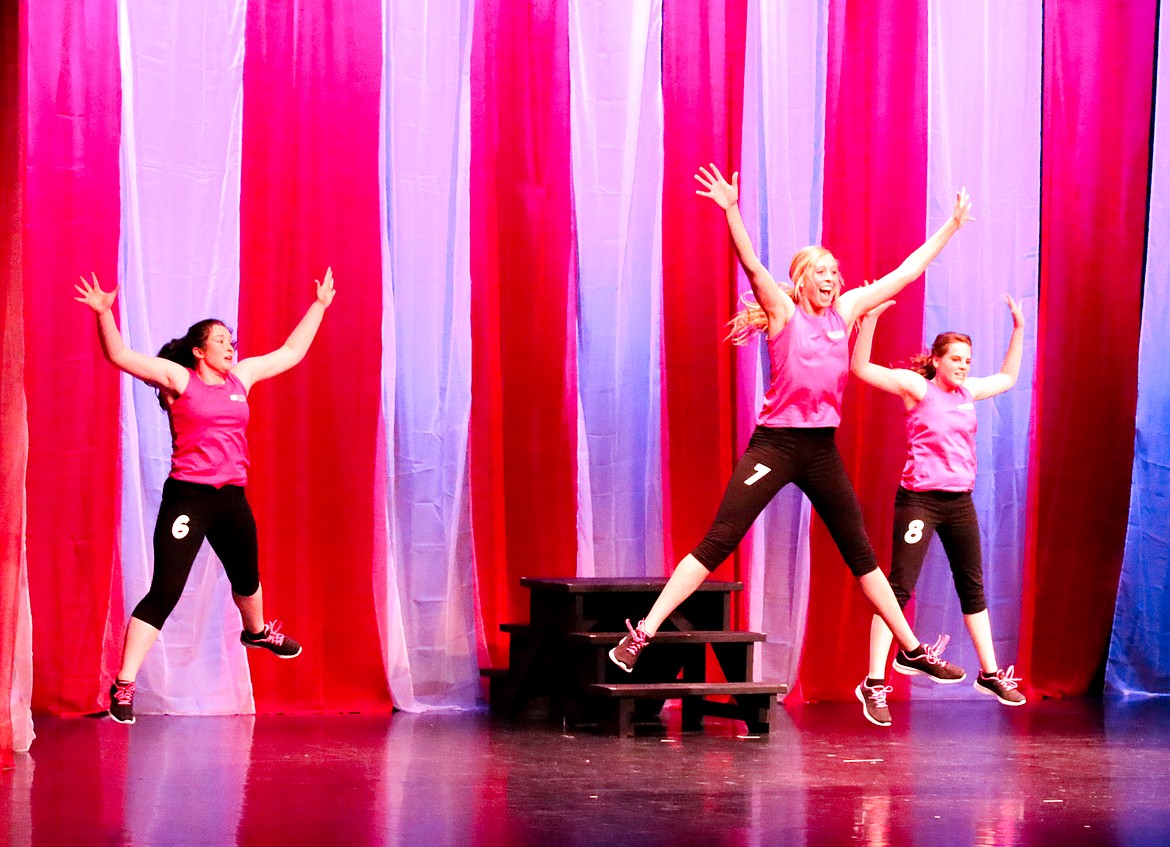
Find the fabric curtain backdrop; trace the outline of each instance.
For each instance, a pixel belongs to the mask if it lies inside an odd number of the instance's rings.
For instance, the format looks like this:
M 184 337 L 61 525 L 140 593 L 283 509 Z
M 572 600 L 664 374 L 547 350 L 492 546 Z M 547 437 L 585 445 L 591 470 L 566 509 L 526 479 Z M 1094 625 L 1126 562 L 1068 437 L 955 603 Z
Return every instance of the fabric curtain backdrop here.
M 77 275 L 92 271 L 109 284 L 117 279 L 119 207 L 118 163 L 120 92 L 116 5 L 47 0 L 21 6 L 25 153 L 22 244 L 25 350 L 24 388 L 27 399 L 29 436 L 26 540 L 30 595 L 33 612 L 34 709 L 69 715 L 92 713 L 104 707 L 109 668 L 102 669 L 103 644 L 111 618 L 121 626 L 121 609 L 109 609 L 112 582 L 117 585 L 118 467 L 118 374 L 101 356 L 91 311 L 70 300 Z
M 518 583 L 522 576 L 573 576 L 576 566 L 577 382 L 574 332 L 577 302 L 570 150 L 568 31 L 568 0 L 540 0 L 531 4 L 485 0 L 476 3 L 472 67 L 471 174 L 472 211 L 473 359 L 481 361 L 473 372 L 472 425 L 472 490 L 478 576 L 482 585 L 493 586 L 481 593 L 484 627 L 494 662 L 501 662 L 508 642 L 499 631 L 500 622 L 527 620 L 528 596 Z
M 579 280 L 579 312 L 577 330 L 579 419 L 578 446 L 578 575 L 618 577 L 659 576 L 664 572 L 661 489 L 661 396 L 662 239 L 661 198 L 664 141 L 661 84 L 662 0 L 584 2 L 569 0 L 572 165 Z
M 1138 376 L 1114 363 L 1137 358 L 1156 4 L 1053 0 L 1023 4 L 824 0 L 819 5 L 735 0 L 588 4 L 575 0 L 247 2 L 242 78 L 236 60 L 241 0 L 207 11 L 162 12 L 138 0 L 100 5 L 50 1 L 20 4 L 20 168 L 19 299 L 6 294 L 4 315 L 23 314 L 22 337 L 5 325 L 0 367 L 21 377 L 0 392 L 4 431 L 6 550 L 26 549 L 31 620 L 20 612 L 20 555 L 5 555 L 0 650 L 12 650 L 16 680 L 4 693 L 31 740 L 27 706 L 69 716 L 103 708 L 128 609 L 143 589 L 165 440 L 151 391 L 126 384 L 120 420 L 118 373 L 101 359 L 90 313 L 67 298 L 79 272 L 125 283 L 118 316 L 131 343 L 148 353 L 208 311 L 238 324 L 242 356 L 280 346 L 313 298 L 312 281 L 333 265 L 339 293 L 304 364 L 253 392 L 251 501 L 259 519 L 266 609 L 307 646 L 294 664 L 257 654 L 244 674 L 217 565 L 205 562 L 146 670 L 140 710 L 246 710 L 250 676 L 260 711 L 373 710 L 467 706 L 476 690 L 475 655 L 485 648 L 500 665 L 508 642 L 498 624 L 527 618 L 520 577 L 660 573 L 689 551 L 707 527 L 757 413 L 767 375 L 761 345 L 738 351 L 720 341 L 745 281 L 737 273 L 723 214 L 693 192 L 699 164 L 742 170 L 743 213 L 763 259 L 781 280 L 792 249 L 818 240 L 838 255 L 849 287 L 891 270 L 947 216 L 955 188 L 971 189 L 977 220 L 882 322 L 874 358 L 895 364 L 944 327 L 972 331 L 979 370 L 995 371 L 1010 331 L 999 293 L 1021 295 L 1030 319 L 1020 387 L 980 408 L 978 502 L 996 647 L 1041 694 L 1084 693 L 1099 679 L 1111 620 L 1118 622 L 1111 687 L 1161 686 L 1147 661 L 1162 631 L 1132 611 L 1161 603 L 1161 536 L 1133 528 L 1121 606 L 1113 610 L 1131 465 L 1138 464 L 1132 525 L 1160 512 L 1156 415 L 1145 406 L 1135 455 L 1131 426 Z M 769 630 L 760 675 L 796 683 L 793 698 L 846 699 L 863 671 L 869 608 L 820 525 L 794 490 L 778 498 L 720 577 L 748 583 L 734 623 Z M 892 499 L 905 451 L 899 401 L 851 382 L 838 438 L 882 566 L 888 567 Z M 970 662 L 949 580 L 936 555 L 919 588 L 918 632 L 950 631 L 956 660 Z M 1159 192 L 1151 223 L 1147 339 L 1158 325 Z M 1161 398 L 1149 342 L 1142 349 L 1143 404 Z M 124 22 L 125 112 L 118 43 L 118 9 Z M 176 659 L 183 638 L 197 651 Z
M 1170 88 L 1170 60 L 1163 49 L 1157 62 L 1156 91 L 1164 93 L 1157 107 L 1153 132 L 1152 180 L 1148 214 L 1144 293 L 1141 306 L 1141 332 L 1138 359 L 1138 390 L 1135 450 L 1127 532 L 1105 679 L 1109 691 L 1120 694 L 1170 694 L 1170 555 L 1170 538 L 1166 517 L 1170 512 L 1170 382 L 1170 356 L 1166 353 L 1165 330 L 1170 324 L 1170 156 L 1170 109 L 1164 95 Z M 1170 44 L 1170 15 L 1161 15 L 1159 22 L 1159 44 Z
M 817 3 L 749 0 L 745 67 L 740 208 L 761 259 L 779 283 L 786 284 L 789 259 L 798 248 L 820 242 L 824 169 L 824 118 L 828 0 Z M 747 583 L 748 628 L 767 633 L 756 672 L 761 679 L 791 682 L 795 679 L 802 650 L 808 600 L 810 503 L 799 489 L 792 485 L 783 490 L 760 516 L 741 549 Z M 737 354 L 737 452 L 742 453 L 754 431 L 770 375 L 766 343 L 762 340 L 742 347 Z M 751 292 L 744 273 L 738 272 L 738 292 Z
M 471 397 L 470 240 L 469 224 L 471 0 L 385 3 L 384 81 L 381 150 L 384 221 L 382 345 L 382 407 L 379 432 L 386 473 L 377 506 L 385 513 L 387 545 L 375 564 L 375 591 L 386 672 L 396 707 L 409 711 L 448 707 L 473 708 L 479 693 L 480 644 L 470 515 L 468 444 Z
M 22 144 L 21 46 L 18 4 L 6 4 L 0 11 L 0 165 L 0 770 L 14 766 L 13 751 L 27 751 L 34 737 L 30 707 L 32 664 L 27 565 L 24 548 L 26 471 L 28 451 L 27 413 L 23 380 L 24 358 L 23 295 L 21 285 L 21 228 Z
M 1135 426 L 1138 344 L 1148 176 L 1156 1 L 1104 5 L 1093 0 L 1048 0 L 1044 6 L 1044 73 L 1042 143 L 1042 213 L 1036 371 L 1027 514 L 1027 556 L 1019 662 L 1036 692 L 1047 696 L 1082 693 L 1101 676 L 1106 656 L 1113 608 L 1101 598 L 1115 598 L 1124 544 Z
M 983 376 L 999 372 L 1013 325 L 1001 295 L 1008 292 L 1022 305 L 1027 319 L 1023 363 L 1015 389 L 992 400 L 976 404 L 979 425 L 976 441 L 978 472 L 974 496 L 980 524 L 986 594 L 1000 667 L 1015 662 L 1020 617 L 1030 412 L 1036 329 L 1035 320 L 1038 271 L 1042 3 L 996 0 L 990 7 L 930 0 L 930 113 L 927 196 L 930 222 L 943 219 L 953 207 L 955 192 L 965 186 L 973 198 L 975 222 L 934 261 L 926 278 L 922 350 L 942 331 L 967 332 L 973 339 L 972 375 Z M 931 547 L 917 587 L 914 620 L 919 636 L 927 640 L 944 631 L 953 637 L 946 656 L 974 673 L 979 661 L 965 628 L 946 554 L 937 540 Z M 980 696 L 971 686 L 915 686 L 911 688 L 915 697 L 964 698 Z M 902 363 L 919 350 L 905 343 L 897 359 Z M 874 526 L 874 534 L 890 536 L 890 528 Z
M 236 0 L 230 9 L 193 4 L 163 6 L 143 0 L 119 0 L 123 122 L 121 161 L 121 279 L 102 281 L 106 289 L 120 283 L 118 303 L 123 338 L 132 349 L 150 356 L 197 321 L 214 317 L 235 328 L 239 293 L 239 210 L 243 58 L 246 0 Z M 254 709 L 246 658 L 239 642 L 240 620 L 223 567 L 205 543 L 195 563 L 183 595 L 141 668 L 137 713 L 203 714 L 246 713 Z M 122 585 L 114 587 L 128 615 L 148 590 L 153 572 L 153 530 L 164 482 L 170 472 L 171 434 L 154 389 L 125 375 L 121 381 L 122 522 L 121 527 Z M 125 626 L 125 620 L 112 622 L 117 631 Z
M 266 616 L 284 619 L 288 632 L 306 645 L 296 662 L 281 662 L 253 650 L 251 663 L 258 711 L 383 710 L 391 708 L 375 615 L 373 585 L 375 521 L 376 451 L 380 394 L 382 299 L 378 164 L 382 47 L 381 0 L 328 3 L 249 0 L 246 25 L 241 201 L 241 289 L 239 335 L 242 356 L 268 352 L 282 345 L 315 297 L 313 282 L 332 266 L 338 293 L 305 360 L 293 370 L 251 391 L 249 496 L 258 521 Z
M 823 240 L 838 259 L 848 288 L 892 271 L 942 220 L 926 216 L 927 36 L 926 1 L 863 3 L 835 0 L 830 3 L 827 86 Z M 848 699 L 863 671 L 871 607 L 864 598 L 820 520 L 813 520 L 811 581 L 806 644 L 813 645 L 801 667 L 798 694 L 808 699 Z M 836 437 L 849 475 L 857 492 L 879 563 L 889 561 L 892 493 L 901 469 L 904 446 L 903 427 L 874 428 L 870 421 L 899 419 L 900 401 L 852 381 L 845 394 L 842 424 Z M 893 361 L 894 344 L 919 343 L 922 326 L 923 283 L 918 281 L 898 296 L 898 306 L 884 316 L 873 347 L 875 361 Z

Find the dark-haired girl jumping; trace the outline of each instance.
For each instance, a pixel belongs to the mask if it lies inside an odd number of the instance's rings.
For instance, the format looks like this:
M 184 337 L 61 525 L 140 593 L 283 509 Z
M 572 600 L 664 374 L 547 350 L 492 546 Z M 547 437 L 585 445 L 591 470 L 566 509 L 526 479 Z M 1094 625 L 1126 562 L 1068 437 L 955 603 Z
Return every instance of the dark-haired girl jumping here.
M 165 483 L 153 537 L 154 566 L 150 590 L 133 610 L 126 633 L 121 665 L 110 692 L 110 717 L 121 723 L 135 723 L 133 704 L 137 672 L 180 596 L 196 556 L 205 537 L 224 565 L 243 624 L 240 640 L 247 647 L 266 649 L 285 660 L 299 655 L 302 646 L 281 632 L 278 621 L 264 622 L 256 524 L 244 493 L 249 459 L 245 433 L 249 417 L 247 394 L 256 383 L 289 370 L 303 359 L 335 294 L 331 270 L 327 270 L 323 281 L 316 281 L 316 299 L 283 345 L 271 353 L 238 361 L 230 329 L 215 318 L 194 323 L 182 338 L 172 340 L 154 357 L 138 353 L 126 347 L 111 310 L 118 290 L 102 291 L 95 275 L 91 283 L 82 277 L 75 299 L 94 310 L 103 355 L 112 365 L 158 389 L 160 404 L 169 416 L 173 443 L 171 471 Z
M 974 402 L 1004 393 L 1016 383 L 1022 359 L 1024 315 L 1011 296 L 1004 296 L 1014 322 L 1008 349 L 999 372 L 983 378 L 970 378 L 971 338 L 955 331 L 938 335 L 929 353 L 913 358 L 910 369 L 890 369 L 869 361 L 877 318 L 890 304 L 879 306 L 863 318 L 850 370 L 867 384 L 903 398 L 907 417 L 907 456 L 895 502 L 892 562 L 890 584 L 901 608 L 909 602 L 931 540 L 937 532 L 950 564 L 964 619 L 982 666 L 974 688 L 1011 707 L 1025 704 L 1013 666 L 998 668 L 984 593 L 979 525 L 972 497 L 976 468 L 975 437 L 977 423 Z M 891 718 L 885 696 L 893 689 L 885 684 L 885 669 L 892 642 L 891 632 L 882 618 L 875 615 L 871 623 L 868 678 L 854 689 L 866 719 L 878 726 L 890 726 Z M 908 674 L 917 672 L 900 661 L 900 654 L 892 663 L 896 672 Z

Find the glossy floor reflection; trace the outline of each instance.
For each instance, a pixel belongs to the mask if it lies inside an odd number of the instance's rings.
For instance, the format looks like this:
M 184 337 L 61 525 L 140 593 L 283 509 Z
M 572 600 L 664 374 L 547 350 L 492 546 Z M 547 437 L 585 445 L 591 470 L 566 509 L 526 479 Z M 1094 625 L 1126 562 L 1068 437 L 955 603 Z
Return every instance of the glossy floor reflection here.
M 1073 700 L 1039 703 L 1015 711 L 980 702 L 899 703 L 895 728 L 883 731 L 862 721 L 855 705 L 818 705 L 783 709 L 770 737 L 739 738 L 740 724 L 710 722 L 702 734 L 680 734 L 675 711 L 661 730 L 627 740 L 494 722 L 485 715 L 283 716 L 196 718 L 144 716 L 131 728 L 96 719 L 39 719 L 32 754 L 18 757 L 17 769 L 0 774 L 0 808 L 6 810 L 8 845 L 427 845 L 629 845 L 1170 845 L 1170 702 L 1127 703 Z

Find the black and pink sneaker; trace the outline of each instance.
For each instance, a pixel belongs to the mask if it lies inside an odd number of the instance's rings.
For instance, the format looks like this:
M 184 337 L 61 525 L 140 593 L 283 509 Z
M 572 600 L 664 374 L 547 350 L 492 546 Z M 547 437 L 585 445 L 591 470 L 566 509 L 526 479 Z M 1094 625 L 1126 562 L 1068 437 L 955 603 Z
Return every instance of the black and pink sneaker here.
M 609 658 L 617 665 L 628 673 L 632 671 L 639 655 L 650 639 L 644 630 L 645 620 L 640 621 L 635 629 L 627 618 L 626 623 L 629 634 L 623 637 L 616 647 L 609 651 Z
M 1020 706 L 1026 703 L 1026 698 L 1018 689 L 1019 683 L 1023 680 L 1014 676 L 1014 664 L 1006 669 L 1001 669 L 990 675 L 980 672 L 974 684 L 974 688 L 982 693 L 996 697 L 1000 703 L 1009 706 Z
M 116 679 L 110 688 L 110 700 L 109 715 L 115 721 L 124 724 L 135 724 L 135 719 L 133 708 L 133 702 L 135 690 L 135 682 L 125 682 Z
M 878 726 L 886 727 L 890 726 L 892 722 L 886 698 L 893 691 L 893 687 L 882 684 L 870 686 L 867 681 L 864 681 L 855 688 L 855 694 L 863 706 L 863 716 L 871 723 Z
M 941 653 L 949 642 L 949 636 L 944 634 L 932 645 L 923 644 L 921 652 L 917 655 L 910 655 L 905 650 L 899 649 L 892 664 L 894 670 L 903 675 L 923 675 L 940 684 L 952 684 L 960 682 L 966 677 L 965 669 L 941 659 Z
M 301 645 L 293 639 L 280 632 L 281 622 L 273 620 L 267 623 L 261 633 L 254 635 L 245 630 L 241 632 L 240 640 L 245 647 L 267 649 L 279 658 L 290 659 L 299 655 L 302 649 Z

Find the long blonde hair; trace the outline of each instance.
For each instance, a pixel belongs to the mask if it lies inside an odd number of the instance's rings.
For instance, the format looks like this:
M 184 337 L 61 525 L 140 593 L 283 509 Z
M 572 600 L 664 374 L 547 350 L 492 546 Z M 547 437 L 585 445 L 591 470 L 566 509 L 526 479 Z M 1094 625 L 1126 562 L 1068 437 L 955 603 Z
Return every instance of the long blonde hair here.
M 743 346 L 753 339 L 757 333 L 766 332 L 768 327 L 767 315 L 752 295 L 745 293 L 739 299 L 740 309 L 727 325 L 729 331 L 724 340 L 739 346 Z M 792 282 L 791 287 L 781 286 L 784 291 L 795 303 L 799 303 L 800 291 L 810 272 L 821 259 L 832 255 L 830 251 L 820 245 L 811 245 L 800 249 L 794 255 L 790 263 L 789 278 Z

